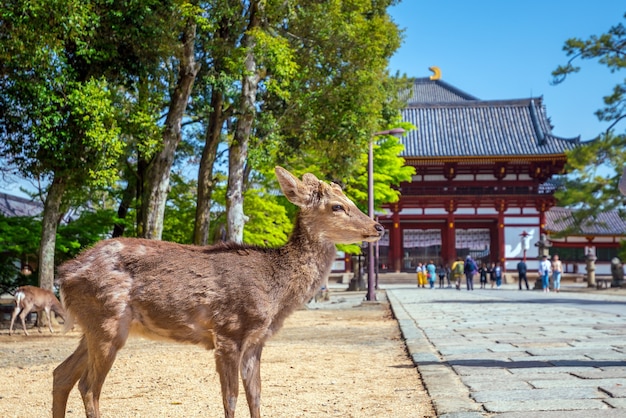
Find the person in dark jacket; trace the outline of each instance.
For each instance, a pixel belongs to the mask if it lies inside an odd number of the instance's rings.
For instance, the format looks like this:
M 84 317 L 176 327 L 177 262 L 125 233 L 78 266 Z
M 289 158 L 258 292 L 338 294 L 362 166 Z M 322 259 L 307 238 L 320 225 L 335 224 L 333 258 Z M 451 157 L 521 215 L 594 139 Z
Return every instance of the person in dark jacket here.
M 468 255 L 465 261 L 464 266 L 464 272 L 466 276 L 466 280 L 467 290 L 473 290 L 473 280 L 474 276 L 477 272 L 477 267 L 475 261 Z
M 517 265 L 518 276 L 519 286 L 519 290 L 522 290 L 522 281 L 524 281 L 527 290 L 529 290 L 529 287 L 527 279 L 527 267 L 526 263 L 522 260 Z
M 481 261 L 481 265 L 478 270 L 480 278 L 480 287 L 481 289 L 486 288 L 487 284 L 487 277 L 489 270 L 487 263 Z

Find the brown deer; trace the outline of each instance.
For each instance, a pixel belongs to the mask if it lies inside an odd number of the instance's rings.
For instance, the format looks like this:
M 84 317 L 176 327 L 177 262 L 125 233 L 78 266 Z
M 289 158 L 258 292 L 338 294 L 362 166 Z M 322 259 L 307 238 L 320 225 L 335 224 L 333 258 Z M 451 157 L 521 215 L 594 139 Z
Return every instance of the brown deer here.
M 81 327 L 83 333 L 78 349 L 53 371 L 53 418 L 64 417 L 68 395 L 77 381 L 88 417 L 99 418 L 99 401 L 102 385 L 118 353 L 131 333 L 201 345 L 214 351 L 221 387 L 225 417 L 234 417 L 238 393 L 239 373 L 243 382 L 251 418 L 260 418 L 260 360 L 265 341 L 280 329 L 286 317 L 313 296 L 329 273 L 336 254 L 335 243 L 373 242 L 381 238 L 385 228 L 364 214 L 344 195 L 339 185 L 322 182 L 311 174 L 305 174 L 301 181 L 283 168 L 277 166 L 275 172 L 285 197 L 300 208 L 293 232 L 287 244 L 279 249 L 230 244 L 202 247 L 149 240 L 126 238 L 103 241 L 60 268 L 61 296 L 67 311 Z
M 15 295 L 15 307 L 11 318 L 9 330 L 9 335 L 13 333 L 14 322 L 19 313 L 19 315 L 25 335 L 29 335 L 26 328 L 25 321 L 26 316 L 32 312 L 37 312 L 38 316 L 38 323 L 41 322 L 40 316 L 42 311 L 45 311 L 48 321 L 48 326 L 51 333 L 53 332 L 51 321 L 51 311 L 62 317 L 65 321 L 65 312 L 59 301 L 52 291 L 34 286 L 22 286 L 17 289 Z

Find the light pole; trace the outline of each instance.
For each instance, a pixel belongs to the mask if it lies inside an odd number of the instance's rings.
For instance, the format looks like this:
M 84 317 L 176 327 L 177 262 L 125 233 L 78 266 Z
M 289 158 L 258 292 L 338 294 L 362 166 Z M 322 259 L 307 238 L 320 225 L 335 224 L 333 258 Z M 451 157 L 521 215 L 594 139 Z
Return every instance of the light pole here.
M 369 143 L 368 158 L 368 215 L 373 221 L 374 217 L 374 197 L 373 174 L 373 146 L 374 138 L 378 136 L 383 136 L 387 135 L 400 136 L 405 133 L 405 130 L 401 128 L 396 128 L 387 130 L 374 133 L 370 139 Z M 368 282 L 366 300 L 371 301 L 376 301 L 376 296 L 374 278 L 375 265 L 374 254 L 374 247 L 372 242 L 368 242 Z
M 523 258 L 524 264 L 526 261 L 526 255 L 527 251 L 530 247 L 530 245 L 529 240 L 530 242 L 529 234 L 524 229 L 520 235 L 521 237 L 521 244 L 523 252 Z

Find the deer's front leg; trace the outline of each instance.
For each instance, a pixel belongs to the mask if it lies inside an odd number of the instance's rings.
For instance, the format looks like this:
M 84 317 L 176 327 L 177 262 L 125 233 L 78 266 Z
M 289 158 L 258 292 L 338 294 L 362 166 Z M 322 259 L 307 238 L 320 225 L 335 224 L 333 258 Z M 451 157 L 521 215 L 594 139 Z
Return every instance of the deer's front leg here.
M 245 390 L 251 418 L 260 418 L 261 381 L 260 372 L 260 363 L 263 346 L 260 342 L 260 344 L 248 347 L 243 354 L 241 366 L 241 375 Z
M 225 418 L 234 418 L 235 412 L 238 394 L 238 382 L 239 366 L 241 358 L 241 353 L 238 344 L 233 340 L 217 337 L 215 350 L 216 368 L 220 378 L 222 396 L 225 414 Z

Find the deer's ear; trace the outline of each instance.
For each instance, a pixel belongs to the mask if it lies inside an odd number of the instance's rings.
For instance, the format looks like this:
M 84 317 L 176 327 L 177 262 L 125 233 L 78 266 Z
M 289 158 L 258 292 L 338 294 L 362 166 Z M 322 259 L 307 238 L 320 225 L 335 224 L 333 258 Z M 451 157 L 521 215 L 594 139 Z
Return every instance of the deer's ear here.
M 288 171 L 280 166 L 275 166 L 275 172 L 282 191 L 288 200 L 298 206 L 303 207 L 310 201 L 311 190 L 309 185 L 304 183 Z

